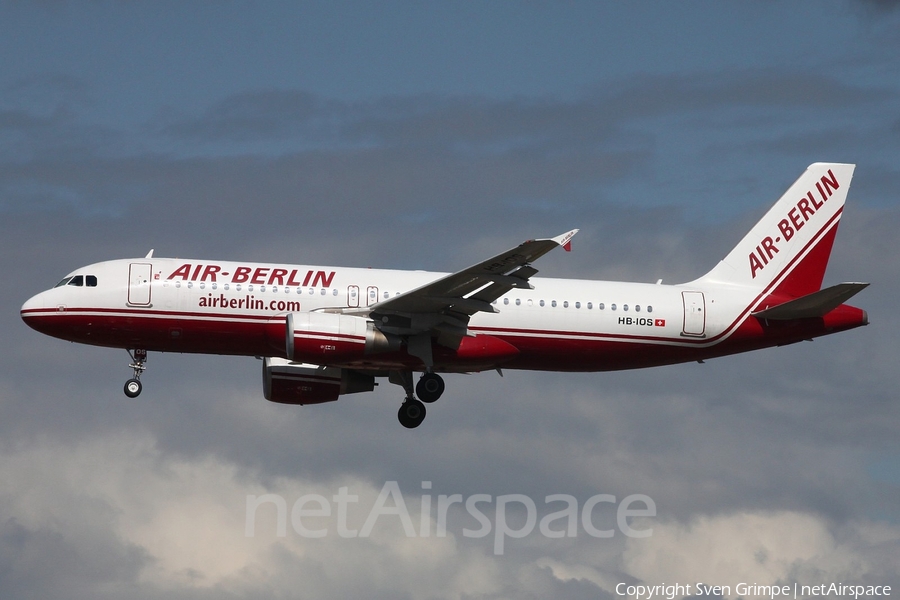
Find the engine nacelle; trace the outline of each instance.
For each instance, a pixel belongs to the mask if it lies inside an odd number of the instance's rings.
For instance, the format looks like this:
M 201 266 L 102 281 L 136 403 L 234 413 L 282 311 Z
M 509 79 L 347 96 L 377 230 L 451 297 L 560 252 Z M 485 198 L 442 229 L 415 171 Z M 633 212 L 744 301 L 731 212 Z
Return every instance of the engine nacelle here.
M 293 360 L 318 364 L 332 364 L 356 360 L 368 355 L 383 352 L 400 350 L 401 342 L 399 337 L 383 333 L 374 327 L 374 322 L 366 318 L 333 313 L 311 312 L 289 313 L 286 318 L 286 355 Z
M 297 405 L 323 403 L 337 400 L 339 395 L 372 391 L 375 386 L 374 376 L 346 369 L 293 362 L 285 359 L 268 357 L 263 359 L 263 389 L 265 398 L 272 402 Z

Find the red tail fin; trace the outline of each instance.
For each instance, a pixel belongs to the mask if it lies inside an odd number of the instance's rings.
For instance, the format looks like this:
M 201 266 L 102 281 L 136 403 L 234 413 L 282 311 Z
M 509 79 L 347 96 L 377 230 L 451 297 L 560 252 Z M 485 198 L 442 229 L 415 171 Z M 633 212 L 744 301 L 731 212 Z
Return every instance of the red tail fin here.
M 788 298 L 795 298 L 807 295 L 820 289 L 855 166 L 851 164 L 816 163 L 811 165 L 734 249 L 711 271 L 698 281 L 746 287 L 755 294 L 762 292 Z

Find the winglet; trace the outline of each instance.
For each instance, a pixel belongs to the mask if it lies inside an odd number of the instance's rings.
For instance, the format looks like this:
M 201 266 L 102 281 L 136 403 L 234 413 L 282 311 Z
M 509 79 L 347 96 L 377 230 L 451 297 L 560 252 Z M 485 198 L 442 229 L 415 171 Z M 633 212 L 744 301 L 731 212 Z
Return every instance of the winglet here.
M 574 236 L 578 233 L 579 229 L 573 229 L 573 230 L 551 239 L 558 244 L 563 247 L 564 251 L 571 252 L 571 241 Z

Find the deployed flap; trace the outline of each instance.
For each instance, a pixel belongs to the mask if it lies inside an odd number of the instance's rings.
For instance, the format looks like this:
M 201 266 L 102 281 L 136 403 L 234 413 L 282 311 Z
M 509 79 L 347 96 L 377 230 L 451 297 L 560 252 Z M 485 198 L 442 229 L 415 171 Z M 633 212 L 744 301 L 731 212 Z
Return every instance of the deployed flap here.
M 480 311 L 487 312 L 496 312 L 491 303 L 511 289 L 533 289 L 527 280 L 538 271 L 528 265 L 557 246 L 568 243 L 578 230 L 577 229 L 551 239 L 531 240 L 487 260 L 418 288 L 383 301 L 371 307 L 372 314 L 411 313 L 442 313 L 446 311 L 468 316 Z
M 752 315 L 761 319 L 776 320 L 784 320 L 819 317 L 823 316 L 843 303 L 869 285 L 868 283 L 842 283 L 836 285 L 755 313 Z

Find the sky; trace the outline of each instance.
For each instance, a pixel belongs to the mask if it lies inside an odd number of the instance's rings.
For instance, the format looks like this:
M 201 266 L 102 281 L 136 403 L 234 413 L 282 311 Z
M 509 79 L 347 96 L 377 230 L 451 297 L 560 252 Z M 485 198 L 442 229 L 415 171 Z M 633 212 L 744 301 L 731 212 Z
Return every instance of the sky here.
M 0 209 L 0 337 L 0 598 L 499 598 L 624 599 L 619 586 L 681 583 L 732 586 L 719 596 L 738 597 L 738 583 L 900 585 L 900 410 L 897 397 L 900 186 L 900 3 L 887 1 L 757 2 L 663 2 L 0 2 Z M 281 406 L 265 402 L 254 358 L 151 354 L 138 400 L 121 394 L 130 361 L 124 351 L 80 346 L 41 336 L 21 323 L 20 304 L 79 266 L 114 258 L 156 256 L 454 271 L 529 239 L 581 228 L 572 253 L 551 252 L 536 264 L 543 276 L 675 283 L 699 277 L 720 260 L 811 162 L 852 162 L 858 164 L 824 284 L 872 282 L 852 303 L 868 310 L 870 326 L 815 341 L 715 360 L 632 372 L 583 374 L 508 371 L 446 376 L 447 391 L 417 430 L 404 430 L 395 419 L 403 392 L 390 384 L 322 406 Z M 567 506 L 551 496 L 594 507 L 591 521 L 556 519 L 549 530 L 520 536 L 534 501 L 538 522 Z M 624 521 L 645 537 L 628 536 L 615 511 L 647 509 L 649 500 L 654 510 Z M 438 497 L 459 496 L 439 536 Z M 365 536 L 345 537 L 340 527 L 361 532 L 378 506 L 382 511 Z M 479 500 L 489 532 L 464 503 Z M 408 507 L 413 536 L 399 513 L 398 498 Z M 286 508 L 285 529 L 279 535 L 278 498 Z M 325 501 L 332 515 L 314 516 Z

